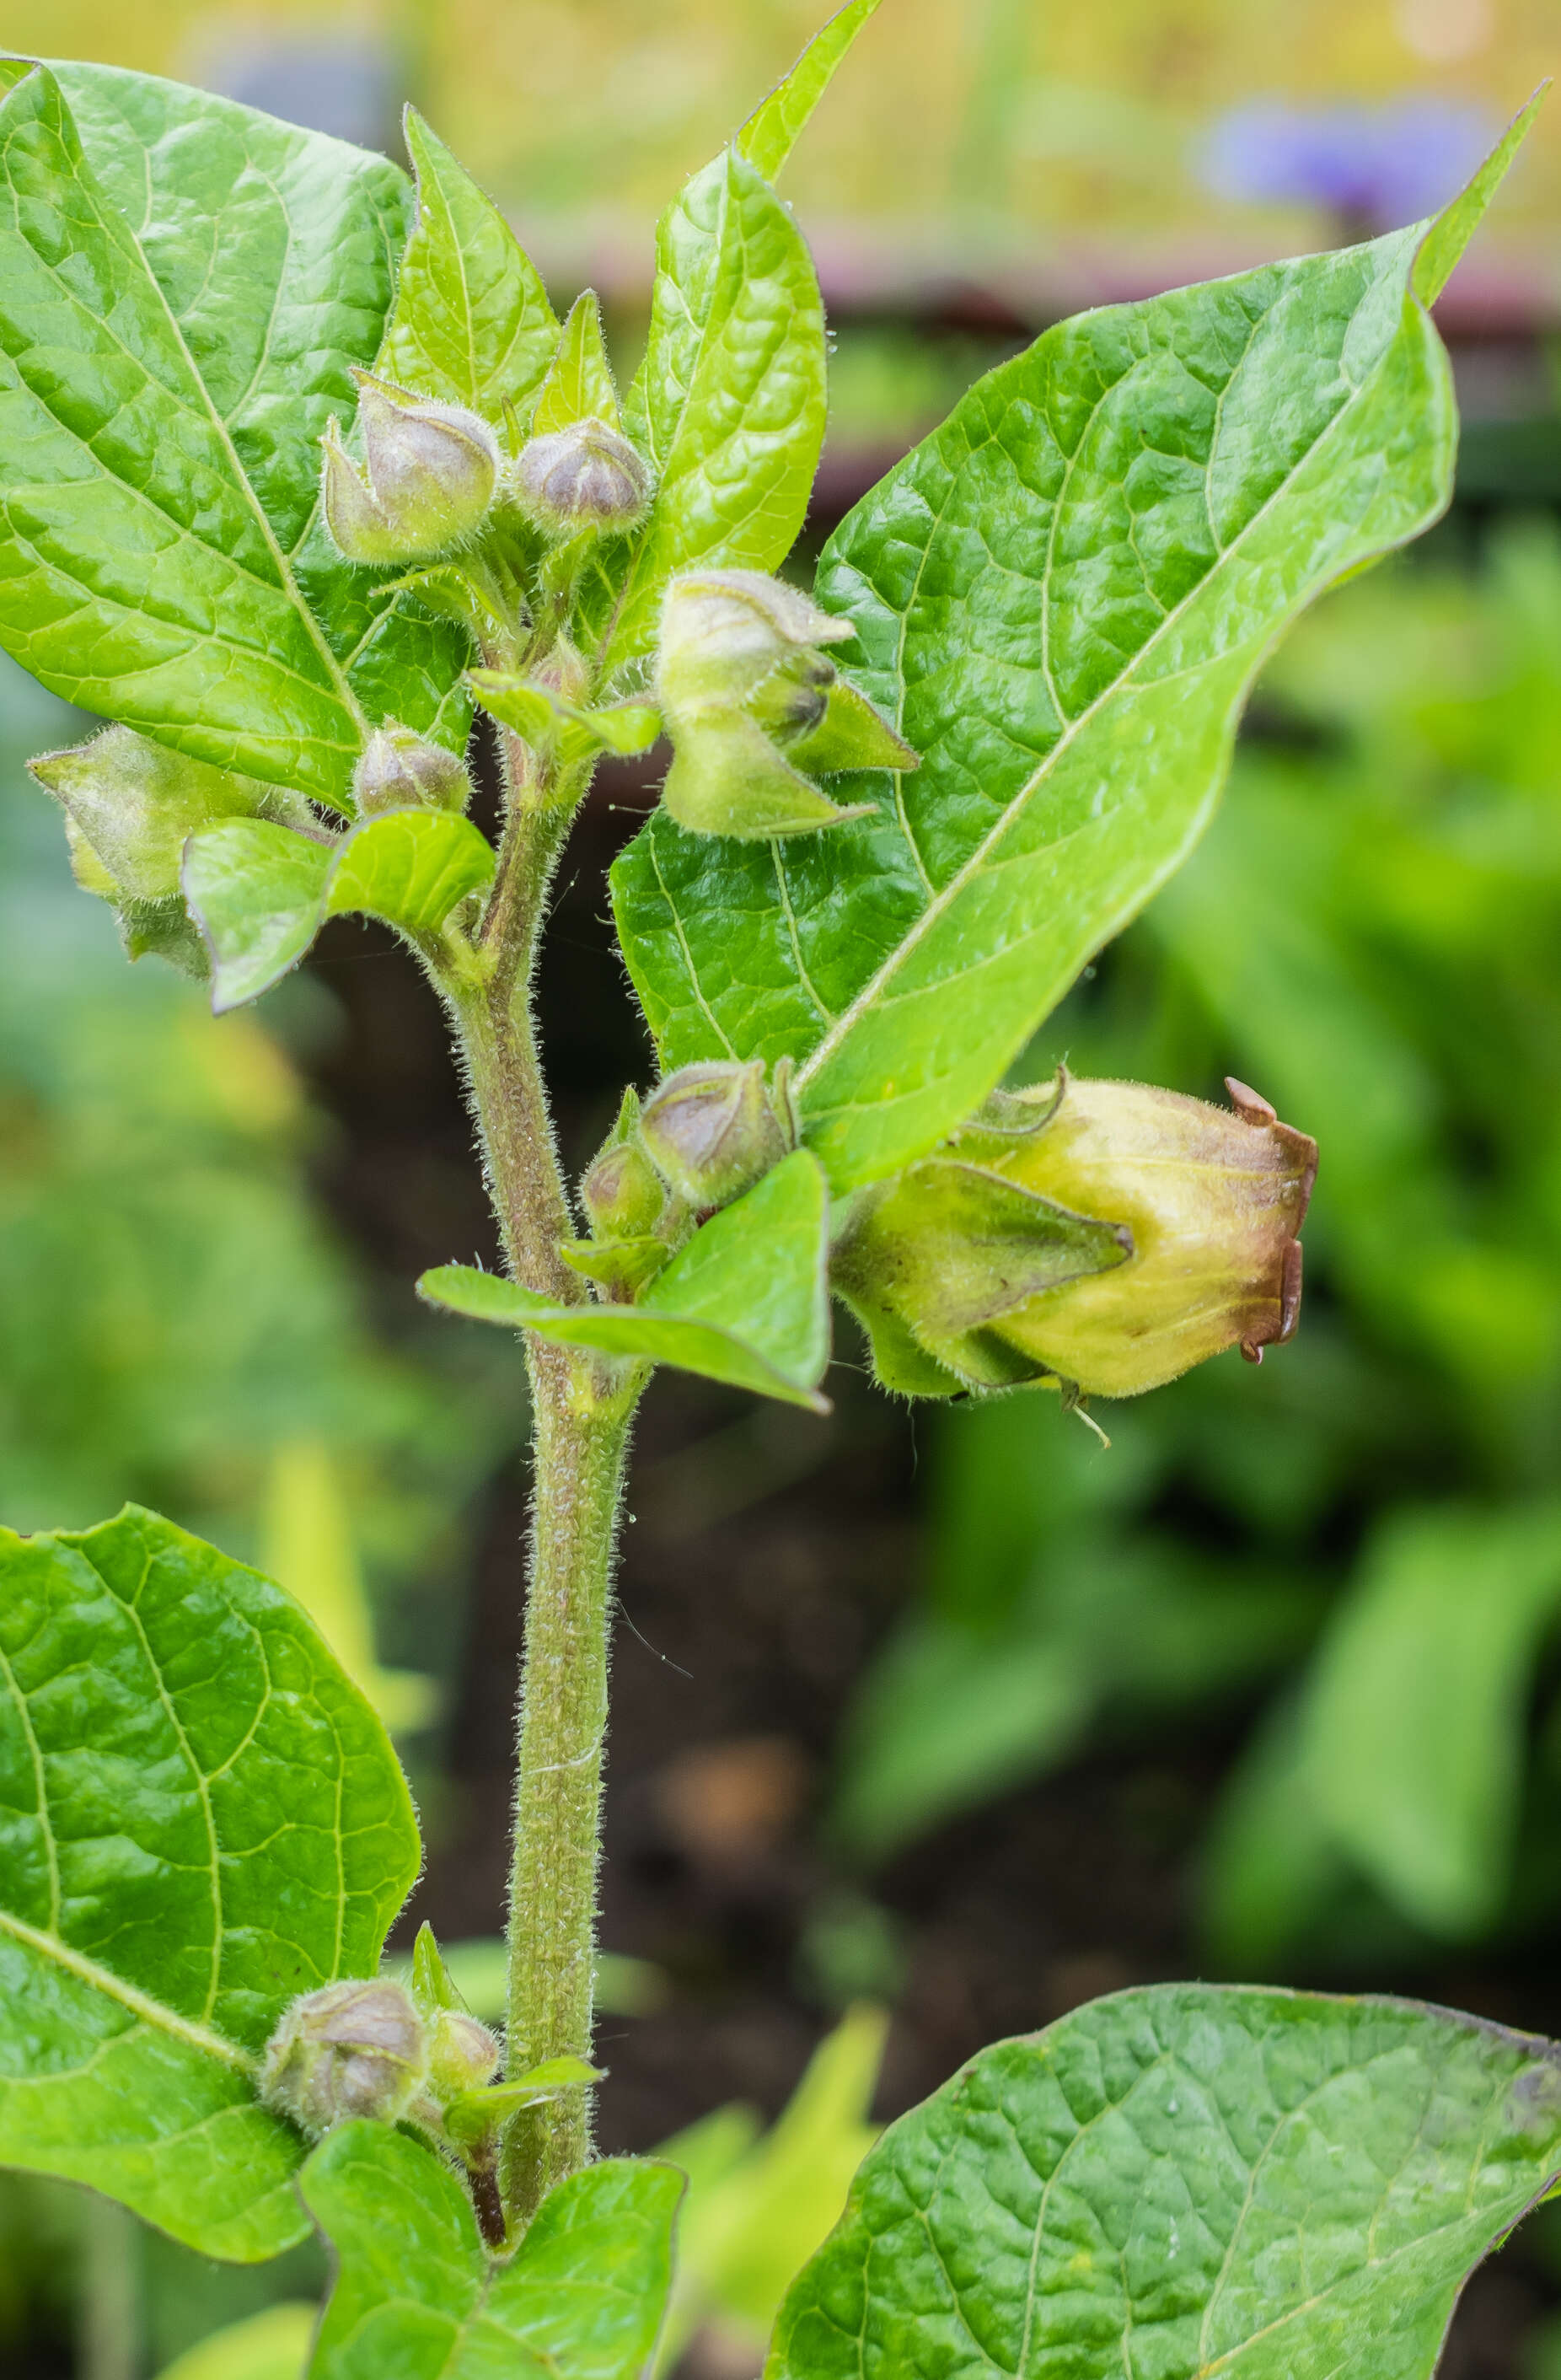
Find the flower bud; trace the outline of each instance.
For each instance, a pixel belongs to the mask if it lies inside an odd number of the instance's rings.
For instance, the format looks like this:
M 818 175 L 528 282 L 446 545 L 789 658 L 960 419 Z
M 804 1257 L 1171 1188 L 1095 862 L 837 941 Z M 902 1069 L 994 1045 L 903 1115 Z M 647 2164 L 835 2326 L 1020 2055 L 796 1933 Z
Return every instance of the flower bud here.
M 441 2101 L 490 2083 L 500 2063 L 500 2045 L 489 2028 L 464 2010 L 443 2008 L 433 2014 L 429 2026 L 428 2082 L 433 2094 Z
M 646 1103 L 639 1124 L 644 1146 L 662 1178 L 698 1211 L 721 1207 L 740 1195 L 788 1153 L 793 1139 L 766 1086 L 762 1060 L 748 1062 L 715 1062 L 684 1067 L 664 1081 Z
M 338 549 L 350 563 L 386 565 L 427 558 L 458 543 L 478 528 L 494 496 L 500 459 L 497 437 L 487 422 L 466 407 L 419 400 L 361 373 L 358 416 L 366 459 L 366 477 L 345 453 L 333 418 L 323 438 L 322 498 L 327 524 Z
M 645 462 L 628 440 L 599 419 L 589 418 L 530 439 L 518 455 L 514 470 L 514 492 L 524 509 L 553 535 L 564 535 L 585 528 L 615 535 L 630 529 L 642 518 L 648 500 L 649 480 Z
M 339 2122 L 362 2116 L 393 2122 L 405 2113 L 426 2081 L 427 2047 L 423 2022 L 405 1991 L 393 1981 L 342 1981 L 301 1997 L 286 2012 L 267 2046 L 261 2076 L 261 2097 L 316 2138 Z
M 581 1196 L 594 1234 L 600 1239 L 632 1239 L 654 1233 L 666 1200 L 663 1185 L 643 1149 L 628 1140 L 607 1148 L 593 1162 L 581 1182 Z
M 849 1222 L 835 1261 L 840 1286 L 866 1321 L 886 1381 L 924 1392 L 943 1391 L 1054 1377 L 1087 1392 L 1125 1397 L 1156 1387 L 1236 1342 L 1252 1361 L 1295 1331 L 1301 1298 L 1300 1232 L 1315 1172 L 1315 1142 L 1278 1123 L 1268 1104 L 1232 1082 L 1234 1114 L 1169 1091 L 1127 1083 L 1063 1078 L 1060 1089 L 1010 1098 L 952 1140 L 947 1156 L 924 1161 L 866 1198 Z M 1016 1195 L 1036 1202 L 1031 1227 L 1007 1203 Z M 1049 1283 L 1036 1279 L 1036 1265 L 1057 1259 L 1060 1268 Z M 946 1177 L 962 1176 L 962 1209 Z M 1125 1254 L 1090 1238 L 1110 1232 Z M 928 1201 L 927 1178 L 938 1177 L 938 1199 Z
M 462 759 L 393 720 L 372 733 L 354 771 L 353 788 L 358 814 L 368 818 L 395 808 L 428 808 L 464 811 L 474 789 Z
M 850 625 L 823 612 L 798 589 L 754 571 L 735 569 L 690 574 L 672 582 L 664 603 L 656 686 L 675 754 L 662 795 L 671 816 L 690 831 L 754 839 L 810 831 L 864 812 L 839 807 L 812 782 L 812 776 L 847 769 L 915 767 L 917 758 L 817 647 L 851 635 Z

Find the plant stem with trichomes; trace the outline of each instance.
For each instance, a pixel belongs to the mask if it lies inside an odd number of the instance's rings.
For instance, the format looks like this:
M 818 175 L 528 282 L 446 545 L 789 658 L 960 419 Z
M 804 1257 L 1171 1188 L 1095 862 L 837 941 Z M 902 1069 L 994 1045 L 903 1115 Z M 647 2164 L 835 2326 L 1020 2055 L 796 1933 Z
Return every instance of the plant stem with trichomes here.
M 606 1727 L 611 1585 L 629 1427 L 641 1378 L 594 1355 L 529 1338 L 526 1350 L 532 1409 L 533 1493 L 508 1921 L 506 2070 L 513 2074 L 556 2057 L 590 2057 L 603 1751 Z M 550 885 L 573 808 L 514 747 L 504 753 L 511 809 L 476 965 L 446 981 L 492 1200 L 513 1278 L 559 1304 L 586 1304 L 586 1284 L 557 1254 L 574 1229 L 554 1143 L 537 1039 L 531 981 Z M 589 2150 L 588 2093 L 575 2088 L 513 2119 L 501 2152 L 500 2190 L 510 2224 L 524 2225 L 548 2190 L 586 2163 Z

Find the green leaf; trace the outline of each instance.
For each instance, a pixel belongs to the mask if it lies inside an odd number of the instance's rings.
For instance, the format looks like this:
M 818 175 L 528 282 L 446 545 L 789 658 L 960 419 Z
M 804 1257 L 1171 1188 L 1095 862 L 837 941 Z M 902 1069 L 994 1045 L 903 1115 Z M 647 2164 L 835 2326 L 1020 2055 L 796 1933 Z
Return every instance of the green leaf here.
M 1325 1638 L 1305 1706 L 1303 1756 L 1310 1792 L 1333 1839 L 1401 1910 L 1433 1933 L 1465 1937 L 1488 1926 L 1507 1888 L 1521 1791 L 1523 1722 L 1543 1633 L 1561 1602 L 1561 1507 L 1549 1503 L 1492 1511 L 1447 1506 L 1401 1514 L 1369 1551 L 1361 1578 Z
M 1346 2372 L 1381 2380 L 1430 2380 L 1464 2276 L 1549 2186 L 1561 2164 L 1561 2065 L 1555 2046 L 1412 2003 L 1170 1985 L 1095 2002 L 1044 2031 L 986 2049 L 934 2097 L 890 2127 L 865 2162 L 840 2228 L 792 2288 L 777 2330 L 768 2380 L 912 2380 L 1066 2374 L 1069 2380 L 1239 2373 L 1243 2380 L 1328 2380 Z
M 672 576 L 697 565 L 775 569 L 790 551 L 805 516 L 826 422 L 826 369 L 822 304 L 809 255 L 791 215 L 752 164 L 729 150 L 691 180 L 660 221 L 648 349 L 625 407 L 626 428 L 658 475 L 656 493 L 620 589 L 592 598 L 603 621 L 602 653 L 608 666 L 647 652 L 654 644 L 662 595 Z
M 319 2309 L 311 2303 L 286 2301 L 227 2326 L 199 2342 L 161 2373 L 158 2380 L 303 2380 Z
M 575 301 L 564 323 L 563 334 L 539 395 L 531 425 L 533 436 L 559 431 L 583 419 L 595 418 L 614 430 L 621 428 L 619 403 L 603 336 L 599 308 L 594 292 L 587 290 Z
M 350 810 L 350 773 L 367 720 L 390 712 L 458 747 L 464 736 L 463 638 L 405 599 L 377 602 L 374 577 L 344 565 L 316 519 L 320 431 L 355 402 L 350 366 L 372 361 L 389 301 L 408 200 L 405 179 L 384 161 L 197 91 L 111 68 L 69 65 L 25 71 L 0 101 L 0 275 L 6 291 L 0 369 L 0 641 L 54 691 L 214 765 L 295 788 Z
M 291 2182 L 306 2144 L 254 2097 L 260 2053 L 288 1999 L 341 1976 L 375 1973 L 385 1932 L 418 1869 L 418 1835 L 405 1785 L 381 1727 L 303 1614 L 278 1588 L 157 1516 L 133 1507 L 86 1533 L 0 1539 L 0 2163 L 87 2182 L 207 2254 L 250 2262 L 275 2255 L 305 2231 Z
M 633 1306 L 557 1305 L 512 1281 L 466 1267 L 447 1266 L 423 1275 L 417 1289 L 427 1299 L 465 1316 L 629 1359 L 659 1361 L 822 1413 L 829 1408 L 816 1388 L 829 1359 L 827 1199 L 821 1172 L 806 1151 L 795 1151 L 750 1191 L 710 1219 Z
M 333 861 L 333 847 L 273 824 L 246 820 L 207 829 L 191 838 L 185 855 L 183 887 L 188 908 L 199 924 L 212 959 L 212 1005 L 219 1014 L 254 998 L 280 978 L 309 950 L 322 921 L 325 887 Z
M 405 115 L 405 138 L 417 174 L 417 219 L 402 264 L 395 297 L 376 368 L 385 377 L 425 396 L 466 406 L 499 423 L 507 401 L 522 410 L 542 381 L 559 343 L 559 327 L 539 276 L 500 212 L 410 105 Z
M 672 2168 L 641 2160 L 606 2159 L 566 2181 L 545 2200 L 508 2264 L 490 2261 L 478 2234 L 469 2199 L 454 2175 L 432 2151 L 384 2126 L 354 2121 L 330 2134 L 309 2161 L 301 2183 L 304 2199 L 337 2252 L 337 2278 L 309 2371 L 313 2380 L 488 2380 L 557 2373 L 573 2380 L 637 2380 L 653 2350 L 670 2288 L 672 2225 L 684 2184 Z
M 648 750 L 663 731 L 659 706 L 646 700 L 627 701 L 597 709 L 586 709 L 564 700 L 554 690 L 515 674 L 477 667 L 468 673 L 468 682 L 480 705 L 490 715 L 534 745 L 557 743 L 565 764 L 605 750 L 626 756 Z
M 734 144 L 768 181 L 774 182 L 855 38 L 877 9 L 880 0 L 848 0 L 814 37 L 789 71 L 743 127 Z
M 412 936 L 435 932 L 460 899 L 491 880 L 495 863 L 493 849 L 472 823 L 454 812 L 402 809 L 358 823 L 339 844 L 328 844 L 263 821 L 241 820 L 202 830 L 186 846 L 184 896 L 204 936 L 212 959 L 214 1010 L 221 1013 L 259 996 L 305 954 L 327 917 L 354 911 L 373 913 Z
M 817 594 L 857 629 L 863 689 L 924 757 L 915 774 L 844 780 L 877 815 L 784 850 L 713 847 L 657 814 L 612 871 L 620 936 L 666 1069 L 712 1057 L 793 1057 L 803 1131 L 839 1189 L 895 1171 L 972 1112 L 1093 953 L 1135 913 L 1201 833 L 1226 773 L 1235 723 L 1253 673 L 1282 628 L 1334 579 L 1426 527 L 1447 502 L 1457 425 L 1446 356 L 1411 284 L 1427 226 L 1334 254 L 1300 260 L 1063 323 L 974 387 L 947 421 L 865 499 L 825 548 Z M 1479 195 L 1434 228 L 1443 244 L 1471 230 Z

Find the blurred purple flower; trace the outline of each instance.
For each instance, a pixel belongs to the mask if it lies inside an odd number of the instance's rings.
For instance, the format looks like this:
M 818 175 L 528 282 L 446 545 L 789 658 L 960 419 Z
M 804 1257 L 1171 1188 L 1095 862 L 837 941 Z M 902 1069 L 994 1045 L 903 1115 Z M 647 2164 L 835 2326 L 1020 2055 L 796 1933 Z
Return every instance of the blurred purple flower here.
M 1374 229 L 1410 223 L 1435 211 L 1455 194 L 1494 144 L 1495 126 L 1481 106 L 1426 96 L 1380 106 L 1346 103 L 1309 106 L 1277 99 L 1249 101 L 1225 113 L 1211 128 L 1195 167 L 1204 187 L 1227 200 L 1308 202 Z

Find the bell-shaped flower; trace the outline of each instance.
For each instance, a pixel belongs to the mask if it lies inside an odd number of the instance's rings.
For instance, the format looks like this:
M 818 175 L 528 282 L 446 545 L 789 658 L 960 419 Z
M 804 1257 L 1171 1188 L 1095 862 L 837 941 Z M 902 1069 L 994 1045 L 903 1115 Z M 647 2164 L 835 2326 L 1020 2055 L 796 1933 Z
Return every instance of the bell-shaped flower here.
M 348 562 L 386 565 L 427 559 L 458 545 L 478 528 L 493 500 L 501 456 L 496 434 L 481 417 L 461 406 L 426 402 L 361 372 L 358 419 L 366 464 L 361 472 L 343 446 L 334 417 L 323 436 L 322 501 L 326 522 L 335 544 Z

